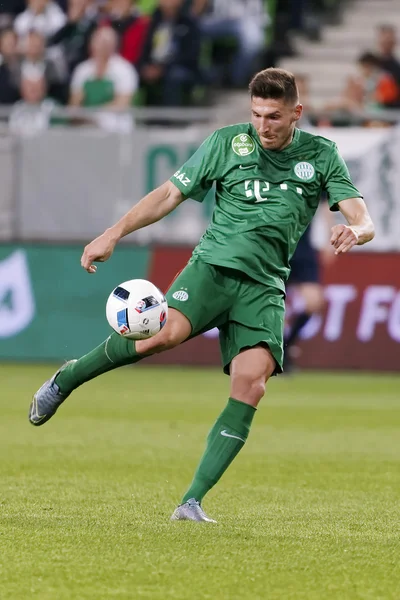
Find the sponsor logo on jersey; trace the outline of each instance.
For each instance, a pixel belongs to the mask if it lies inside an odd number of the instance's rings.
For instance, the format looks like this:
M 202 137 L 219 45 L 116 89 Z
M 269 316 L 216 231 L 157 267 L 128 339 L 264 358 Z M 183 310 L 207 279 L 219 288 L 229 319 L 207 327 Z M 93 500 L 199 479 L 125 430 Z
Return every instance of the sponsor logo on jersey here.
M 175 178 L 179 181 L 186 187 L 191 181 L 186 175 L 186 173 L 182 173 L 178 170 L 174 175 Z
M 307 162 L 300 162 L 295 165 L 294 170 L 297 177 L 302 180 L 306 181 L 310 180 L 314 177 L 315 171 L 314 166 Z
M 232 140 L 232 148 L 235 153 L 240 156 L 246 156 L 252 153 L 255 149 L 255 143 L 251 136 L 247 134 L 240 134 L 235 136 Z
M 187 292 L 183 290 L 179 290 L 174 293 L 172 297 L 177 300 L 180 301 L 184 302 L 188 300 L 189 296 Z

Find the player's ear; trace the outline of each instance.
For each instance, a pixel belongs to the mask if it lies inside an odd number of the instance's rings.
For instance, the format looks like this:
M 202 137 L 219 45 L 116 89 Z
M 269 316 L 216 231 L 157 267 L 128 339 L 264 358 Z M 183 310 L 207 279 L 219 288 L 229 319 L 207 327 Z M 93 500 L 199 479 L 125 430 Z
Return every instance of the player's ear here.
M 296 121 L 296 122 L 301 118 L 303 110 L 303 106 L 302 104 L 298 104 L 295 108 L 294 113 L 294 121 Z

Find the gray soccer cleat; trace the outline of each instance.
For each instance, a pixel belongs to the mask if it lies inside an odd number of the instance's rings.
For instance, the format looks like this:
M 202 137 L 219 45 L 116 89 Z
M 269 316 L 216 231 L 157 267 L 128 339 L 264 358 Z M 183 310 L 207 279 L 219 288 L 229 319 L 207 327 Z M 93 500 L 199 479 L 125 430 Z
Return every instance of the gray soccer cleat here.
M 193 498 L 191 498 L 186 502 L 178 506 L 175 510 L 171 517 L 171 520 L 185 520 L 201 522 L 217 523 L 218 522 L 210 518 L 206 515 L 201 507 L 199 502 Z
M 69 394 L 65 395 L 61 394 L 58 386 L 55 382 L 57 375 L 68 365 L 76 361 L 76 359 L 67 362 L 48 380 L 46 381 L 34 395 L 30 406 L 29 417 L 30 423 L 35 426 L 40 426 L 47 422 L 55 413 L 59 407 L 68 396 Z

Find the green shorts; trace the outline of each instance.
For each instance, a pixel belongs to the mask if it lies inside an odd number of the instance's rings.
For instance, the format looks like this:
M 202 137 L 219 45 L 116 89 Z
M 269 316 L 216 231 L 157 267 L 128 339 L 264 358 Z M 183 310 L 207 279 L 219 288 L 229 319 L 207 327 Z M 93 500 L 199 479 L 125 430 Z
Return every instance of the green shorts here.
M 209 264 L 197 259 L 190 261 L 174 281 L 166 294 L 169 307 L 176 309 L 188 318 L 192 327 L 192 338 L 215 327 L 219 328 L 219 336 L 224 372 L 229 374 L 231 360 L 243 349 L 265 344 L 270 350 L 276 362 L 275 374 L 281 372 L 283 359 L 284 293 L 278 289 L 272 288 L 247 277 L 245 274 L 233 269 Z

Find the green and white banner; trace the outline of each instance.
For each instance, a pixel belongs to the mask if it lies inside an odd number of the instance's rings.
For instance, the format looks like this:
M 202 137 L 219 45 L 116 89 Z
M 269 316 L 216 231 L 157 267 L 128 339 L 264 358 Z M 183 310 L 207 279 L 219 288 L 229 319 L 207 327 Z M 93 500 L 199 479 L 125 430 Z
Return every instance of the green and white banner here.
M 378 251 L 400 251 L 400 127 L 371 129 L 361 128 L 336 128 L 316 129 L 315 133 L 331 139 L 336 142 L 349 167 L 350 172 L 357 187 L 363 194 L 375 225 L 376 235 L 372 243 L 360 249 L 371 252 Z
M 112 289 L 122 281 L 132 278 L 145 278 L 149 267 L 150 251 L 144 248 L 129 249 L 123 248 L 117 250 L 111 262 L 101 266 L 101 276 L 89 276 L 80 266 L 81 247 L 40 245 L 32 246 L 20 246 L 6 245 L 0 247 L 0 358 L 37 360 L 54 359 L 61 360 L 82 355 L 109 335 L 110 329 L 105 316 L 105 306 L 107 298 Z

